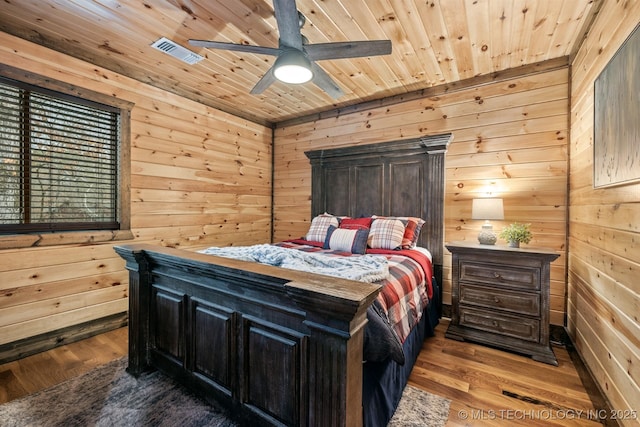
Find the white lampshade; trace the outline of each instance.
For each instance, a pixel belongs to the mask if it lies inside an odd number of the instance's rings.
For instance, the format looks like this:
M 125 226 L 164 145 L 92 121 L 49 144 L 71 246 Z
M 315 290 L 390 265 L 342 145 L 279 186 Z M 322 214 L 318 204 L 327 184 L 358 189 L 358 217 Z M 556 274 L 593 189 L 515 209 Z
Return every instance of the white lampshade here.
M 276 59 L 273 70 L 274 76 L 279 80 L 286 83 L 299 84 L 307 82 L 311 80 L 313 76 L 310 62 L 302 52 L 295 50 L 291 50 L 282 54 Z
M 504 220 L 503 198 L 482 198 L 480 199 L 473 199 L 472 204 L 472 219 L 477 220 L 486 220 L 478 236 L 478 240 L 481 244 L 492 245 L 496 243 L 497 237 L 493 231 L 493 227 L 489 220 Z
M 479 199 L 473 199 L 472 204 L 472 219 L 476 220 L 503 220 L 504 218 L 503 199 L 499 198 L 481 198 Z

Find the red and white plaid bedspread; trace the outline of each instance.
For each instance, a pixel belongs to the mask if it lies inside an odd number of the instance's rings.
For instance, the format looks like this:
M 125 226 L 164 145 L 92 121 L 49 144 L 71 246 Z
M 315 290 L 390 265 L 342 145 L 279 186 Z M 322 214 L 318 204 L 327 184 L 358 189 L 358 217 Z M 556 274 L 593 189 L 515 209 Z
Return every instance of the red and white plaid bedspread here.
M 413 327 L 420 321 L 423 312 L 432 294 L 431 282 L 432 272 L 431 262 L 424 253 L 414 250 L 367 250 L 367 254 L 376 255 L 382 255 L 387 258 L 390 273 L 388 278 L 378 283 L 383 286 L 377 298 L 387 314 L 390 323 L 403 344 Z M 311 252 L 321 252 L 331 256 L 361 256 L 339 251 L 326 250 L 302 240 L 294 240 L 277 243 L 277 246 Z

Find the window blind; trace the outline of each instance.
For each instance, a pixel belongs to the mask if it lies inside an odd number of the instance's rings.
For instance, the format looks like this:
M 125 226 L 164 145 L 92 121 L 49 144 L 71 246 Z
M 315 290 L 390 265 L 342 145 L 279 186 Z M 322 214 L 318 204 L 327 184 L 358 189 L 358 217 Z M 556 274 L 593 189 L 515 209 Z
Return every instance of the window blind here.
M 34 87 L 27 85 L 0 80 L 0 232 L 17 232 L 98 229 L 118 229 L 118 173 L 119 111 L 112 107 Z

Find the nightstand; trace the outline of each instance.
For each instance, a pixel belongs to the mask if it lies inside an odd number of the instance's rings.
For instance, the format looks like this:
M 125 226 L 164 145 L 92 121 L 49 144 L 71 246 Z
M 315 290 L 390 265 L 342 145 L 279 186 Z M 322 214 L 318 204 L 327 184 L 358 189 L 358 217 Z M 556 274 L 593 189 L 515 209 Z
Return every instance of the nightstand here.
M 549 303 L 550 265 L 559 255 L 554 250 L 538 248 L 517 248 L 462 242 L 454 242 L 444 245 L 452 254 L 452 318 L 445 336 L 452 339 L 475 342 L 531 356 L 535 360 L 554 365 L 558 364 L 549 342 Z

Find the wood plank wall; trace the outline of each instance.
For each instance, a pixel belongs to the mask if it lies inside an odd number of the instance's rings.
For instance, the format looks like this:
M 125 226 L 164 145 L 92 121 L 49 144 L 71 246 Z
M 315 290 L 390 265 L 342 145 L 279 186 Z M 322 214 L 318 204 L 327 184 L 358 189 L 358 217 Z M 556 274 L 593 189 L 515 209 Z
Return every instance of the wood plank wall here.
M 604 189 L 593 189 L 593 151 L 594 81 L 640 21 L 640 2 L 622 2 L 606 0 L 591 30 L 572 63 L 571 83 L 570 193 L 568 277 L 568 330 L 579 352 L 614 409 L 635 411 L 636 419 L 629 412 L 619 420 L 622 425 L 638 425 L 637 414 L 640 394 L 640 183 Z M 636 116 L 640 116 L 640 100 L 636 99 Z M 637 75 L 627 77 L 638 79 Z
M 221 112 L 0 32 L 0 61 L 9 65 L 133 102 L 131 129 L 131 227 L 136 241 L 191 248 L 262 243 L 270 240 L 271 216 L 271 129 Z M 123 262 L 112 249 L 113 244 L 77 244 L 0 250 L 0 345 L 127 311 L 128 278 Z M 83 235 L 79 241 L 89 240 L 90 236 Z
M 471 200 L 490 192 L 495 196 L 504 198 L 505 221 L 493 223 L 497 231 L 512 221 L 531 223 L 534 238 L 530 245 L 548 247 L 558 251 L 562 256 L 552 264 L 551 303 L 551 322 L 558 325 L 564 325 L 566 276 L 565 264 L 566 236 L 568 93 L 568 66 L 556 70 L 487 83 L 449 92 L 442 90 L 426 97 L 377 108 L 276 128 L 274 147 L 274 241 L 305 235 L 310 222 L 310 165 L 303 151 L 409 138 L 452 131 L 454 138 L 446 157 L 445 241 L 462 240 L 476 241 L 481 222 L 471 220 Z M 451 255 L 445 251 L 444 304 L 451 303 Z

